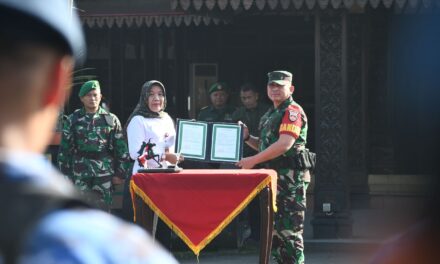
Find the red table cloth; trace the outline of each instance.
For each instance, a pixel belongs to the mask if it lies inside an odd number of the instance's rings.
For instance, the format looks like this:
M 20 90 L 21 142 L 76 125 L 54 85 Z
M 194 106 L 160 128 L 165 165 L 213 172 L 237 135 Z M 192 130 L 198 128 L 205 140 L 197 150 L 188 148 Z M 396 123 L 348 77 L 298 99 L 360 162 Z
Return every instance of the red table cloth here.
M 277 175 L 274 170 L 261 169 L 243 170 L 205 170 L 186 169 L 177 173 L 140 173 L 133 175 L 130 184 L 131 194 L 135 202 L 134 195 L 138 195 L 191 249 L 196 255 L 226 227 L 246 206 L 265 186 L 270 186 L 273 193 L 272 200 L 274 211 L 276 211 L 276 183 Z M 134 209 L 136 214 L 136 203 L 133 202 Z

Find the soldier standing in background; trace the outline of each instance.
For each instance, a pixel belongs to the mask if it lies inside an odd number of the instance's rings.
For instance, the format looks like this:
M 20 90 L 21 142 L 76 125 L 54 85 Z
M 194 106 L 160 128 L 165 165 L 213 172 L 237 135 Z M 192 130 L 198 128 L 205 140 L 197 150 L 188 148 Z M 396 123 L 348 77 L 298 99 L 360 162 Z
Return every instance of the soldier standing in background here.
M 66 120 L 63 127 L 63 133 L 58 156 L 58 164 L 61 171 L 70 178 L 79 189 L 86 194 L 86 198 L 92 203 L 98 207 L 106 211 L 110 210 L 112 202 L 112 186 L 118 184 L 122 184 L 130 165 L 127 145 L 124 139 L 121 125 L 119 119 L 113 114 L 99 106 L 102 97 L 99 82 L 95 80 L 84 83 L 79 92 L 79 96 L 84 107 L 76 110 Z
M 305 148 L 308 126 L 308 120 L 301 106 L 291 99 L 295 88 L 292 84 L 292 73 L 285 71 L 273 71 L 268 74 L 267 94 L 273 105 L 261 119 L 260 124 L 260 138 L 251 136 L 245 127 L 244 132 L 244 139 L 247 144 L 260 152 L 256 155 L 244 158 L 236 164 L 243 169 L 250 169 L 261 163 L 265 164 L 267 168 L 276 170 L 278 175 L 277 188 L 277 202 L 278 210 L 275 216 L 272 255 L 277 263 L 283 264 L 304 263 L 304 252 L 303 233 L 306 204 L 306 192 L 310 179 L 310 164 L 299 164 L 297 160 L 306 160 L 309 152 Z
M 209 88 L 208 92 L 211 104 L 211 105 L 203 107 L 200 111 L 197 118 L 198 121 L 215 122 L 232 122 L 232 114 L 235 110 L 235 107 L 229 105 L 228 102 L 229 94 L 229 90 L 227 84 L 222 82 L 216 82 Z M 185 161 L 182 165 L 183 168 L 215 169 L 219 169 L 220 165 L 219 163 L 210 162 Z
M 200 111 L 198 115 L 197 120 L 201 121 L 216 122 L 232 122 L 232 113 L 234 112 L 235 108 L 229 105 L 228 106 L 228 102 L 229 92 L 226 83 L 218 82 L 212 85 L 208 91 L 209 97 L 210 97 L 211 105 L 209 106 L 203 107 Z
M 232 121 L 236 122 L 240 121 L 246 125 L 251 135 L 259 135 L 259 125 L 260 119 L 267 111 L 269 107 L 268 105 L 259 101 L 259 94 L 256 89 L 254 85 L 250 83 L 246 83 L 240 87 L 240 98 L 243 105 L 236 110 L 232 115 Z M 243 157 L 251 156 L 257 154 L 257 151 L 247 145 L 243 146 Z

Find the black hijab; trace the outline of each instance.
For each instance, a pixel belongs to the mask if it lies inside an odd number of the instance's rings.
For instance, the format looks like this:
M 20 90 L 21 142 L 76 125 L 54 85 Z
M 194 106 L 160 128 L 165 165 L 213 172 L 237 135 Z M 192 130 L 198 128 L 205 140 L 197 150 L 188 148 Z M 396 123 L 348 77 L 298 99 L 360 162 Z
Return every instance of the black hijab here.
M 145 83 L 142 87 L 140 97 L 138 103 L 126 122 L 125 128 L 125 132 L 128 125 L 133 117 L 139 115 L 148 118 L 162 118 L 168 115 L 164 110 L 166 107 L 166 93 L 164 85 L 159 81 L 155 80 L 150 80 Z M 164 95 L 164 104 L 163 109 L 162 109 L 158 112 L 154 112 L 149 109 L 148 104 L 148 97 L 151 89 L 155 84 L 161 88 Z

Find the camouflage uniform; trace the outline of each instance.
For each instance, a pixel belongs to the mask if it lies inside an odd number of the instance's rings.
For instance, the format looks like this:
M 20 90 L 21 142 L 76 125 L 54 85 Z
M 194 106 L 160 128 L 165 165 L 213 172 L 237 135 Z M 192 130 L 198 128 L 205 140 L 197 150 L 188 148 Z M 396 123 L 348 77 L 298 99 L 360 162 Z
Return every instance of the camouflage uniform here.
M 310 180 L 308 171 L 294 170 L 291 159 L 296 153 L 298 149 L 304 148 L 306 141 L 308 125 L 307 124 L 307 118 L 301 106 L 300 106 L 290 97 L 277 108 L 271 107 L 261 119 L 260 124 L 260 151 L 263 151 L 278 140 L 280 134 L 288 134 L 294 136 L 296 140 L 292 148 L 280 156 L 266 163 L 266 167 L 277 170 L 278 176 L 278 184 L 277 202 L 278 210 L 275 216 L 275 221 L 272 254 L 276 261 L 283 264 L 298 263 L 304 263 L 304 258 L 303 249 L 304 249 L 302 233 L 303 233 L 304 214 L 306 207 L 306 190 Z
M 103 209 L 108 210 L 112 202 L 112 177 L 116 177 L 125 178 L 126 174 L 129 170 L 130 164 L 127 145 L 124 139 L 120 121 L 115 115 L 100 107 L 96 113 L 86 113 L 84 108 L 77 110 L 67 118 L 63 126 L 63 134 L 58 156 L 58 164 L 61 171 L 70 178 L 77 187 L 86 194 L 88 198 L 93 199 L 92 203 Z
M 233 122 L 232 115 L 235 110 L 235 108 L 231 106 L 227 105 L 224 108 L 220 109 L 216 109 L 212 106 L 207 106 L 202 108 L 199 113 L 198 116 L 197 120 L 211 122 Z

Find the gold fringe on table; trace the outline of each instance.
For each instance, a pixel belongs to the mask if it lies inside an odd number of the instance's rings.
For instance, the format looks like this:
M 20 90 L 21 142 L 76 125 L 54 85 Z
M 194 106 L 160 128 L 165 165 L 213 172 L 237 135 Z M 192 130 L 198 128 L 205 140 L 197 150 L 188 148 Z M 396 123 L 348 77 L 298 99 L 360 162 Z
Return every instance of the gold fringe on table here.
M 272 177 L 268 176 L 234 209 L 216 228 L 197 245 L 193 244 L 191 240 L 186 236 L 182 230 L 171 221 L 152 201 L 134 182 L 132 179 L 130 182 L 130 192 L 132 196 L 133 201 L 134 215 L 134 221 L 136 221 L 136 210 L 134 193 L 140 197 L 169 227 L 172 230 L 183 240 L 194 253 L 195 255 L 199 256 L 200 251 L 205 247 L 236 217 L 255 197 L 263 188 L 271 183 L 271 178 Z M 274 206 L 274 211 L 276 208 Z

